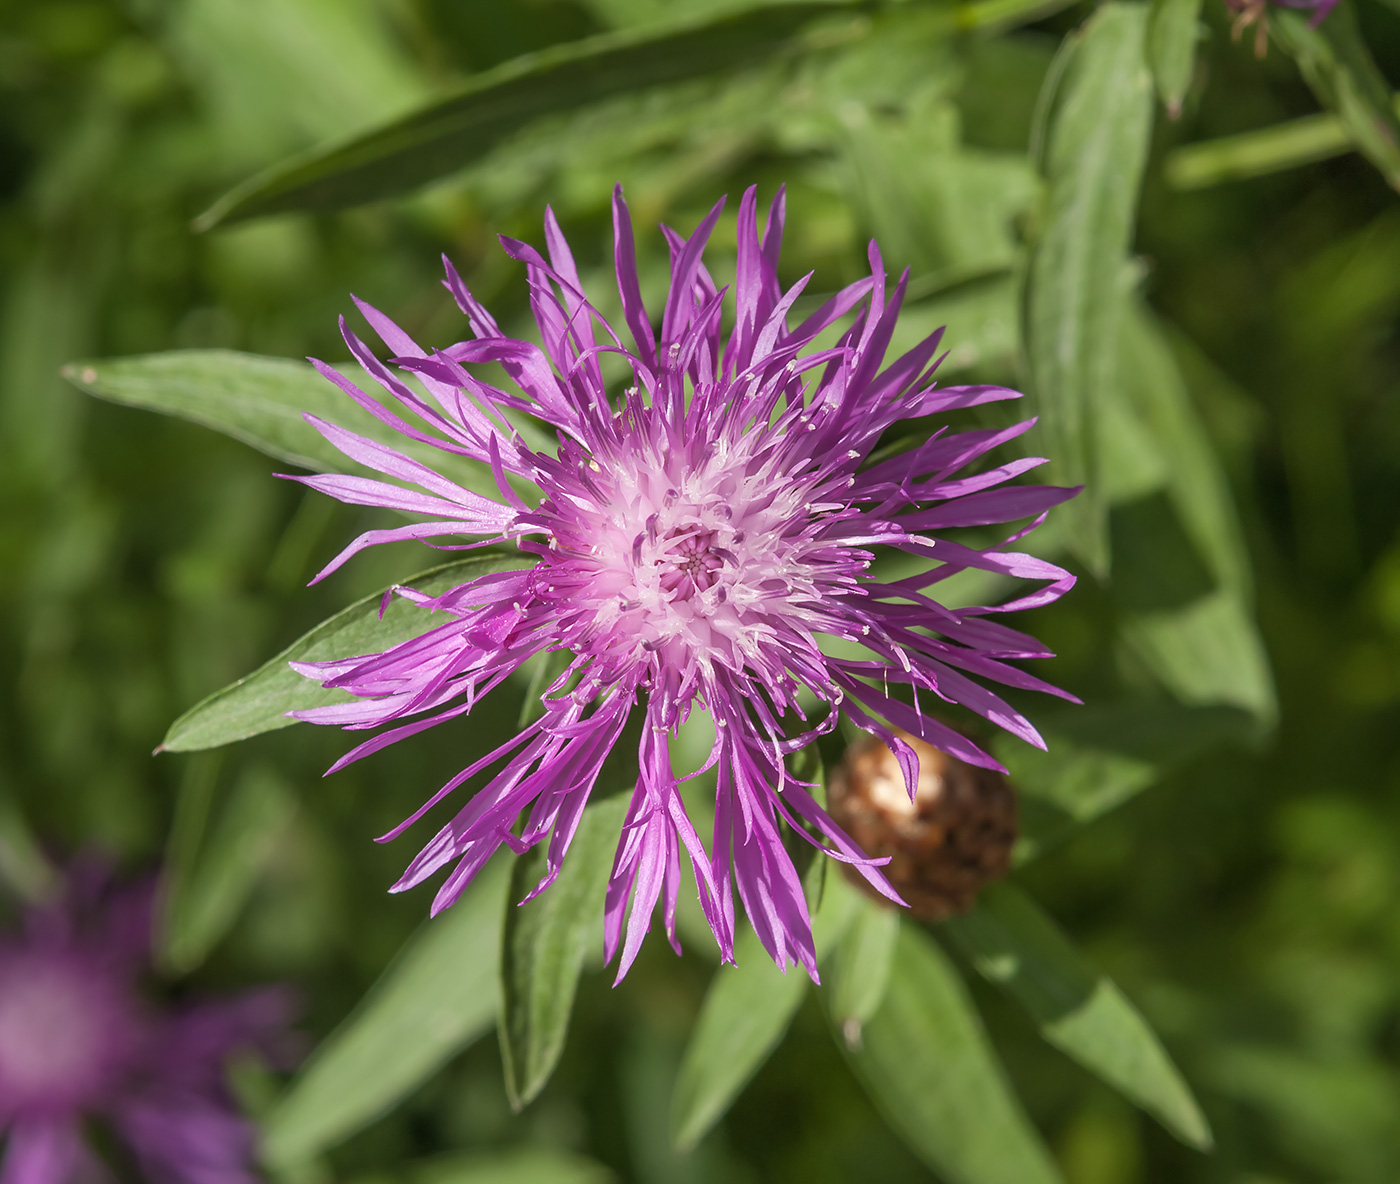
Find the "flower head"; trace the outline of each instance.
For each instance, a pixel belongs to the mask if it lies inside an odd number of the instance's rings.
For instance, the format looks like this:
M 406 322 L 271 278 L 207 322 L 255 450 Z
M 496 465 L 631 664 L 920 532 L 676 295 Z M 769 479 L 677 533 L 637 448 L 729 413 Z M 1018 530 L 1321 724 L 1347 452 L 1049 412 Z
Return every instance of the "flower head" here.
M 528 659 L 549 650 L 568 654 L 568 666 L 544 695 L 542 717 L 451 780 L 389 838 L 489 766 L 501 767 L 414 860 L 394 890 L 410 888 L 452 863 L 433 908 L 447 907 L 503 842 L 518 850 L 549 840 L 544 891 L 556 876 L 605 760 L 634 716 L 640 716 L 639 767 L 606 898 L 606 956 L 622 951 L 619 979 L 633 962 L 660 899 L 672 945 L 683 849 L 723 957 L 733 957 L 734 890 L 772 958 L 817 973 L 808 910 L 778 820 L 854 866 L 888 898 L 899 897 L 783 761 L 835 725 L 841 711 L 896 752 L 909 787 L 918 784 L 917 757 L 896 726 L 976 764 L 995 765 L 977 746 L 920 711 L 919 695 L 959 703 L 1035 744 L 1034 727 L 979 680 L 1060 693 L 1006 660 L 1049 656 L 1036 640 L 994 621 L 995 614 L 1053 601 L 1074 582 L 1061 568 L 1006 548 L 1074 490 L 1007 482 L 1042 462 L 1035 457 L 960 476 L 974 462 L 1032 425 L 915 436 L 901 447 L 876 447 L 897 422 L 1019 396 L 999 386 L 934 386 L 940 332 L 885 366 L 908 274 L 890 292 L 878 249 L 870 247 L 871 275 L 828 298 L 795 325 L 793 311 L 811 276 L 784 290 L 776 273 L 785 206 L 780 192 L 759 235 L 754 189 L 741 201 L 734 283 L 720 290 L 701 259 L 723 201 L 688 240 L 667 229 L 672 273 L 658 332 L 641 300 L 630 219 L 619 188 L 614 197 L 615 266 L 624 327 L 611 327 L 583 292 L 572 255 L 552 213 L 546 213 L 547 258 L 525 243 L 502 238 L 507 255 L 525 264 L 543 347 L 505 336 L 447 263 L 447 286 L 468 318 L 474 339 L 428 354 L 385 316 L 361 302 L 361 312 L 428 397 L 390 371 L 351 331 L 343 330 L 352 352 L 391 400 L 388 407 L 321 362 L 320 371 L 362 407 L 412 440 L 491 465 L 500 499 L 474 494 L 406 455 L 308 416 L 343 454 L 395 480 L 318 475 L 298 479 L 348 502 L 401 508 L 428 520 L 360 536 L 321 575 L 364 546 L 382 541 L 477 536 L 463 547 L 513 541 L 530 566 L 478 577 L 435 597 L 396 589 L 448 621 L 382 653 L 296 667 L 357 701 L 297 713 L 300 719 L 355 728 L 393 724 L 333 767 L 462 714 Z M 713 842 L 707 851 L 685 811 L 668 743 L 697 707 L 713 717 L 716 790 Z M 1045 582 L 1026 597 L 997 607 L 945 608 L 928 589 L 969 568 Z M 938 531 L 1031 519 L 1004 543 L 984 548 L 933 536 Z M 914 556 L 918 574 L 882 580 L 871 566 L 879 553 Z M 515 426 L 528 415 L 555 438 L 537 446 Z M 602 361 L 620 357 L 628 377 L 608 388 Z M 491 385 L 478 367 L 498 363 L 514 390 Z
M 84 1141 L 85 1123 L 104 1125 L 134 1159 L 145 1177 L 159 1184 L 252 1184 L 253 1131 L 232 1105 L 223 1085 L 223 1064 L 230 1051 L 244 1046 L 269 1047 L 287 1022 L 287 998 L 279 991 L 263 991 L 224 1001 L 205 1001 L 174 1010 L 160 1010 L 137 991 L 137 979 L 149 964 L 151 901 L 150 886 L 118 890 L 95 868 L 80 866 L 65 880 L 56 899 L 29 910 L 23 934 L 0 938 L 0 1126 L 7 1135 L 2 1179 L 20 1184 L 64 1184 L 69 1180 L 102 1178 L 98 1156 Z

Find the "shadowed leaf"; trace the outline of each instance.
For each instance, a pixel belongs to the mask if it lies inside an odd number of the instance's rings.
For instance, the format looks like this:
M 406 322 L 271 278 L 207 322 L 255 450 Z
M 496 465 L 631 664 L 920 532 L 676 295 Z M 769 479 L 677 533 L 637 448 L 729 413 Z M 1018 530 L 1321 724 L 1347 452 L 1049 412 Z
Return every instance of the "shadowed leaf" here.
M 715 973 L 685 1051 L 672 1098 L 671 1127 L 673 1143 L 682 1150 L 693 1147 L 721 1117 L 780 1042 L 812 983 L 799 967 L 780 972 L 749 927 L 736 938 L 734 966 L 721 965 Z M 855 908 L 854 892 L 838 874 L 826 877 L 820 910 L 812 920 L 817 955 L 820 961 L 842 940 Z
M 318 1047 L 263 1124 L 263 1150 L 266 1163 L 279 1170 L 293 1169 L 336 1144 L 393 1107 L 457 1053 L 489 1030 L 497 1013 L 497 972 L 503 895 L 509 871 L 502 860 L 488 866 L 455 906 L 422 925 L 349 1018 Z
M 949 1184 L 1058 1184 L 1060 1176 L 1046 1149 L 1012 1093 L 955 967 L 927 934 L 912 925 L 902 925 L 882 1008 L 865 1024 L 861 1048 L 844 1050 L 864 1087 L 905 1142 Z
M 246 769 L 231 792 L 206 839 L 185 863 L 182 873 L 166 879 L 160 957 L 165 964 L 178 973 L 187 973 L 199 965 L 234 924 L 273 855 L 296 808 L 296 800 L 282 779 L 270 768 L 258 765 Z M 181 813 L 190 808 L 205 814 L 210 783 L 196 783 L 182 788 Z M 191 792 L 199 799 L 187 807 L 184 798 Z
M 198 229 L 207 229 L 222 222 L 289 210 L 342 208 L 413 191 L 425 183 L 465 167 L 536 119 L 625 93 L 744 67 L 803 47 L 801 31 L 815 19 L 858 12 L 864 4 L 829 2 L 766 5 L 726 16 L 685 20 L 665 28 L 604 34 L 521 56 L 475 77 L 454 92 L 389 123 L 334 146 L 316 150 L 262 173 L 225 195 L 197 220 Z M 850 22 L 842 37 L 863 35 L 864 24 Z
M 547 843 L 538 845 L 514 863 L 502 939 L 501 970 L 502 1017 L 499 1027 L 507 1095 L 516 1111 L 533 1100 L 548 1081 L 564 1049 L 577 984 L 590 946 L 601 947 L 604 897 L 625 815 L 630 802 L 629 795 L 619 794 L 586 808 L 555 883 L 534 900 L 518 905 L 545 873 Z
M 889 981 L 895 946 L 900 928 L 902 911 L 890 905 L 875 902 L 861 894 L 853 894 L 855 905 L 850 925 L 831 958 L 831 990 L 829 1006 L 832 1017 L 849 1045 L 859 1045 L 863 1026 L 880 1007 Z

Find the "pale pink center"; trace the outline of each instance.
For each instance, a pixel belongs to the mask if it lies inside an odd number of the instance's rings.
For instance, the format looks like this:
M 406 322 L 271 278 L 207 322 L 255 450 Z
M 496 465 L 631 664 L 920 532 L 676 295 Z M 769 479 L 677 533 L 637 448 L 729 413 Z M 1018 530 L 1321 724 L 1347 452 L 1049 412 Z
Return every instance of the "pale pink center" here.
M 633 455 L 594 461 L 587 476 L 588 498 L 572 498 L 554 528 L 553 547 L 567 558 L 571 573 L 553 591 L 590 618 L 576 644 L 622 669 L 683 670 L 754 667 L 760 663 L 762 650 L 774 648 L 774 624 L 800 620 L 801 606 L 819 596 L 820 571 L 807 558 L 808 543 L 791 525 L 808 519 L 801 482 L 782 481 L 754 460 L 747 440 L 725 456 L 718 447 L 698 463 L 673 455 L 655 455 L 644 445 Z
M 74 1105 L 82 1102 L 106 1082 L 125 1033 L 125 1016 L 107 983 L 80 965 L 32 957 L 12 960 L 0 975 L 0 1103 L 9 1111 Z

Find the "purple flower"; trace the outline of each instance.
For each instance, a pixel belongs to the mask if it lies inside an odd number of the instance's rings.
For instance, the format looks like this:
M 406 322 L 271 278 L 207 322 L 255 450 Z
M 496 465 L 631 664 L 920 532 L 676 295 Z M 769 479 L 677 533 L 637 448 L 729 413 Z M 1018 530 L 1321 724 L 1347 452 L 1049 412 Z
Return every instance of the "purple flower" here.
M 817 977 L 808 908 L 778 822 L 812 830 L 892 901 L 899 896 L 782 760 L 834 727 L 841 710 L 896 751 L 910 787 L 917 785 L 917 758 L 896 727 L 976 764 L 999 767 L 970 741 L 923 713 L 921 699 L 959 703 L 1026 740 L 1044 746 L 1031 724 L 981 682 L 1064 694 L 1007 662 L 1049 655 L 1040 643 L 993 620 L 994 614 L 1050 603 L 1074 583 L 1063 569 L 1007 548 L 1074 490 L 1008 482 L 1043 461 L 1025 458 L 959 477 L 969 465 L 1032 426 L 886 436 L 899 422 L 1019 396 L 999 386 L 934 386 L 940 332 L 884 366 L 908 274 L 890 292 L 878 249 L 870 246 L 871 275 L 829 297 L 794 327 L 792 311 L 811 275 L 784 291 L 776 274 L 785 207 L 780 193 L 759 236 L 753 188 L 740 204 L 735 282 L 721 291 L 701 258 L 724 203 L 720 201 L 689 240 L 666 228 L 672 273 L 657 335 L 641 297 L 630 219 L 618 187 L 613 205 L 617 283 L 628 341 L 589 302 L 553 212 L 546 213 L 547 259 L 525 243 L 503 237 L 506 254 L 525 264 L 543 347 L 505 336 L 448 263 L 446 284 L 467 316 L 474 339 L 428 354 L 382 313 L 356 301 L 400 368 L 420 381 L 426 399 L 341 325 L 351 352 L 392 401 L 390 409 L 321 362 L 318 369 L 359 405 L 412 440 L 491 465 L 500 500 L 470 492 L 409 457 L 308 415 L 308 420 L 344 454 L 395 481 L 336 475 L 296 478 L 343 501 L 407 510 L 427 521 L 360 535 L 317 578 L 368 544 L 412 538 L 458 548 L 513 541 L 533 566 L 476 578 L 435 597 L 394 589 L 448 621 L 386 652 L 295 667 L 358 700 L 295 713 L 301 719 L 353 728 L 396 725 L 358 746 L 331 769 L 463 714 L 535 654 L 564 650 L 569 665 L 543 696 L 543 717 L 458 774 L 384 840 L 395 837 L 468 780 L 497 764 L 495 774 L 417 856 L 393 890 L 410 889 L 453 862 L 432 909 L 448 907 L 503 842 L 519 853 L 548 839 L 547 872 L 532 896 L 554 881 L 607 756 L 640 713 L 639 766 L 606 897 L 605 955 L 621 952 L 619 980 L 634 961 L 659 899 L 672 945 L 683 850 L 723 957 L 733 959 L 734 886 L 761 941 L 781 968 L 795 962 Z M 713 843 L 707 852 L 683 805 L 668 742 L 697 706 L 711 714 L 717 735 L 707 763 L 717 775 Z M 928 590 L 967 568 L 1046 582 L 1043 587 L 1002 606 L 947 609 Z M 985 548 L 933 533 L 1031 518 L 1006 541 Z M 523 413 L 554 432 L 558 450 L 531 447 L 511 423 Z M 881 580 L 871 562 L 896 551 L 916 560 L 917 574 Z M 475 368 L 492 362 L 514 387 L 502 390 Z M 627 377 L 608 385 L 605 363 Z
M 238 1047 L 275 1048 L 288 1018 L 288 997 L 280 990 L 265 990 L 222 1001 L 205 1001 L 173 1009 L 159 1009 L 139 994 L 136 981 L 149 964 L 152 901 L 149 887 L 116 890 L 92 867 L 77 867 L 61 887 L 61 896 L 28 912 L 22 934 L 0 939 L 0 1122 L 8 1136 L 0 1178 L 3 1184 L 51 1184 L 108 1179 L 111 1174 L 83 1136 L 90 1121 L 106 1129 L 145 1177 L 157 1184 L 253 1184 L 254 1129 L 238 1115 L 223 1086 L 223 1062 Z

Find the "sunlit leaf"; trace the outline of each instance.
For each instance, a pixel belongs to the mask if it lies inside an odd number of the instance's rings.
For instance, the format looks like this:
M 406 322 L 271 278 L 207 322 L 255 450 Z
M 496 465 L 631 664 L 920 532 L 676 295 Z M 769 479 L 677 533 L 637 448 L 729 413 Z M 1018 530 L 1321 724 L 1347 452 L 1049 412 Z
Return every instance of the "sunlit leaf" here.
M 843 111 L 843 147 L 840 176 L 865 224 L 887 258 L 910 266 L 915 276 L 910 289 L 917 295 L 941 274 L 979 275 L 1011 268 L 1018 254 L 1014 223 L 1033 207 L 1039 186 L 1024 155 L 963 148 L 959 142 L 957 107 L 936 93 L 925 93 L 898 118 L 870 110 L 863 104 L 849 103 Z
M 129 357 L 80 361 L 65 365 L 62 375 L 85 393 L 123 405 L 174 416 L 226 434 L 278 460 L 314 471 L 349 471 L 357 467 L 319 434 L 304 418 L 308 413 L 377 441 L 418 460 L 469 489 L 497 499 L 500 495 L 489 467 L 415 441 L 387 427 L 357 405 L 306 362 L 226 350 L 183 350 Z
M 257 176 L 224 196 L 198 220 L 199 227 L 286 210 L 342 208 L 412 191 L 428 181 L 463 168 L 536 119 L 624 93 L 743 67 L 803 47 L 802 30 L 816 19 L 860 9 L 860 4 L 816 3 L 766 5 L 730 15 L 690 17 L 663 28 L 609 33 L 527 54 L 477 76 L 452 93 L 391 122 L 327 149 L 318 149 Z M 849 21 L 837 37 L 864 35 L 865 24 Z
M 1025 297 L 1026 344 L 1032 390 L 1053 481 L 1087 487 L 1062 509 L 1076 554 L 1094 571 L 1103 575 L 1108 567 L 1107 516 L 1098 485 L 1097 443 L 1094 432 L 1099 405 L 1112 393 L 1117 365 L 1118 328 L 1123 302 L 1124 263 L 1130 246 L 1141 177 L 1151 128 L 1151 78 L 1144 59 L 1145 6 L 1110 3 L 1101 6 L 1068 53 L 1068 61 L 1046 83 L 1054 92 L 1046 107 L 1051 113 L 1041 167 L 1047 188 L 1043 222 L 1031 261 Z
M 1152 0 L 1148 29 L 1148 57 L 1158 95 L 1173 119 L 1178 118 L 1193 71 L 1196 46 L 1201 37 L 1200 16 L 1202 0 Z
M 297 802 L 277 772 L 257 764 L 244 771 L 195 854 L 181 861 L 187 865 L 179 876 L 167 880 L 160 952 L 163 961 L 176 972 L 188 972 L 200 963 L 234 924 L 276 849 Z M 207 790 L 212 787 L 207 777 L 202 783 L 186 787 L 186 792 L 206 800 L 187 804 L 182 794 L 181 810 L 207 808 Z
M 1046 1149 L 1012 1093 L 956 968 L 928 935 L 912 925 L 902 925 L 890 978 L 881 1009 L 864 1025 L 862 1045 L 845 1053 L 869 1094 L 907 1144 L 950 1184 L 1055 1184 L 1061 1178 Z
M 1205 1151 L 1213 1143 L 1208 1125 L 1189 1088 L 1146 1021 L 1111 979 L 1095 970 L 1035 902 L 1013 886 L 1002 882 L 984 889 L 971 913 L 945 921 L 942 927 L 965 952 L 979 972 L 1019 1002 L 1037 1023 L 1044 1038 L 1160 1120 L 1179 1140 Z
M 538 845 L 514 864 L 502 938 L 501 971 L 502 1016 L 499 1028 L 507 1094 L 516 1110 L 530 1102 L 546 1084 L 564 1049 L 578 979 L 590 946 L 601 946 L 604 895 L 630 797 L 618 794 L 590 806 L 584 812 L 556 882 L 532 901 L 518 905 L 545 873 L 546 844 Z
M 489 864 L 455 906 L 423 924 L 353 1013 L 317 1049 L 263 1125 L 263 1152 L 268 1165 L 284 1170 L 302 1164 L 391 1109 L 466 1046 L 490 1030 L 498 1009 L 497 976 L 503 896 L 509 873 L 504 862 Z
M 1252 712 L 1265 728 L 1273 725 L 1277 715 L 1277 704 L 1269 663 L 1254 621 L 1235 596 L 1223 590 L 1179 608 L 1159 612 L 1135 614 L 1122 623 L 1122 634 L 1135 653 L 1142 657 L 1165 687 L 1186 704 L 1229 704 Z
M 1334 111 L 1360 151 L 1370 160 L 1393 188 L 1400 188 L 1400 118 L 1395 111 L 1391 91 L 1361 35 L 1350 0 L 1343 0 L 1316 29 L 1305 15 L 1283 9 L 1270 15 L 1271 37 L 1295 59 L 1305 80 L 1321 103 Z
M 257 670 L 200 702 L 172 724 L 159 750 L 177 752 L 212 748 L 295 724 L 285 713 L 347 700 L 347 693 L 325 689 L 289 668 L 289 661 L 317 661 L 375 652 L 421 634 L 446 621 L 401 598 L 393 597 L 380 616 L 383 594 L 374 594 L 358 601 L 314 628 Z M 528 565 L 523 556 L 483 553 L 467 560 L 444 565 L 407 579 L 402 583 L 432 596 L 481 575 Z

